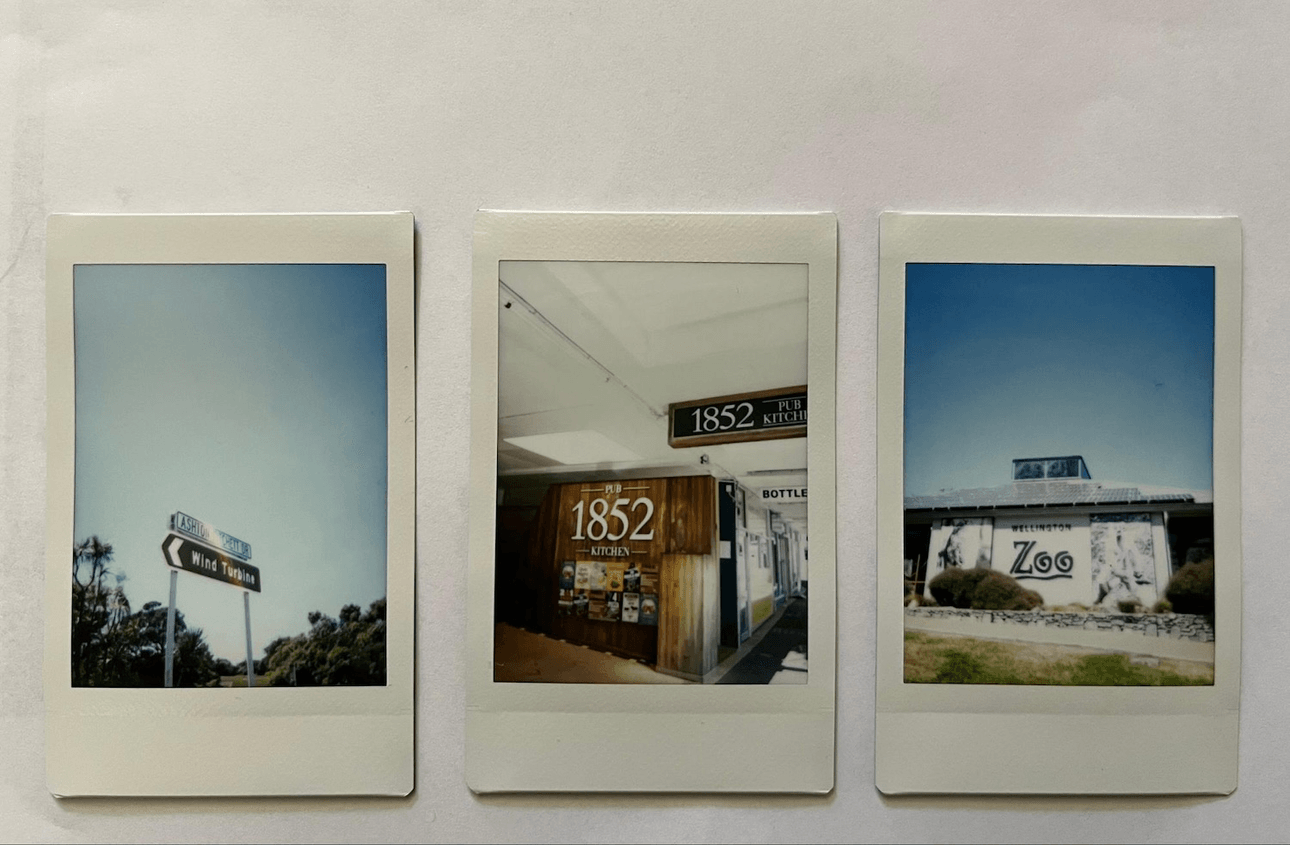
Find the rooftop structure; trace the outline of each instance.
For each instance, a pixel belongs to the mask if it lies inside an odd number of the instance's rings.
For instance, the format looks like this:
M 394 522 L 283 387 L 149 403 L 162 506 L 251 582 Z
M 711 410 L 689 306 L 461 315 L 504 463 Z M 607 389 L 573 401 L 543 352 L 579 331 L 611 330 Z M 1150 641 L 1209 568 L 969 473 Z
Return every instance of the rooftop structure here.
M 1181 503 L 1210 504 L 1213 500 L 1212 491 L 1202 491 L 1092 479 L 1084 459 L 1080 456 L 1013 459 L 1013 482 L 1001 486 L 942 491 L 936 494 L 905 497 L 905 510 L 953 510 L 1015 507 L 1038 508 L 1084 505 L 1136 505 Z

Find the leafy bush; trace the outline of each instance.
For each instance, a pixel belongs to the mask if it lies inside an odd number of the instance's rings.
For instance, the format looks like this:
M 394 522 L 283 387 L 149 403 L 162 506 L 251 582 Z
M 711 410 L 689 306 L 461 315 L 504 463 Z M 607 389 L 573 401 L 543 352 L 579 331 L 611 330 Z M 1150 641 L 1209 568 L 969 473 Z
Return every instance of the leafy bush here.
M 1185 564 L 1171 579 L 1165 591 L 1166 598 L 1171 604 L 1176 613 L 1214 615 L 1214 561 L 1212 557 L 1206 560 Z
M 1042 595 L 1024 587 L 1009 575 L 993 570 L 986 570 L 986 575 L 977 586 L 972 597 L 971 607 L 975 609 L 1004 610 L 1031 610 L 1043 604 Z
M 1135 598 L 1118 600 L 1117 604 L 1118 610 L 1122 613 L 1143 613 L 1146 609 L 1144 605 Z
M 1172 603 L 1166 598 L 1162 598 L 1155 603 L 1152 608 L 1152 612 L 1158 614 L 1166 614 L 1174 612 Z
M 270 686 L 357 685 L 384 685 L 386 681 L 386 599 L 382 598 L 372 603 L 366 612 L 352 604 L 343 606 L 337 619 L 318 611 L 310 612 L 307 617 L 312 629 L 296 637 L 275 639 L 266 648 L 267 679 Z
M 1037 592 L 1024 588 L 1011 576 L 994 570 L 977 568 L 969 569 L 951 567 L 935 577 L 929 585 L 932 595 L 939 604 L 950 607 L 995 610 L 1031 610 L 1043 604 L 1042 596 Z
M 939 605 L 966 609 L 971 606 L 971 596 L 977 586 L 989 570 L 971 568 L 949 567 L 933 578 L 929 584 L 929 590 Z

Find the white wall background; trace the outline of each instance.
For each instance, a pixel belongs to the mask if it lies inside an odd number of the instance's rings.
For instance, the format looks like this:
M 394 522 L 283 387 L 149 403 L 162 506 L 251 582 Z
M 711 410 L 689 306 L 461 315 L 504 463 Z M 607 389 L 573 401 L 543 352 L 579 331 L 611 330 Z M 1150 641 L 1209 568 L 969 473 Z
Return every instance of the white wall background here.
M 0 4 L 0 760 L 0 839 L 64 841 L 359 840 L 414 841 L 993 841 L 1284 840 L 1288 826 L 1284 778 L 1290 749 L 1290 627 L 1284 581 L 1290 403 L 1287 397 L 1290 233 L 1290 7 L 1280 3 L 750 2 L 249 2 L 101 2 L 17 0 Z M 48 212 L 346 211 L 412 209 L 419 234 L 419 790 L 407 800 L 56 801 L 45 792 L 41 687 L 44 473 L 44 217 Z M 609 796 L 475 797 L 463 785 L 464 565 L 466 556 L 471 214 L 477 207 L 568 210 L 835 210 L 840 221 L 838 566 L 840 575 L 837 791 L 827 799 Z M 885 799 L 873 788 L 874 405 L 877 213 L 884 210 L 1240 215 L 1246 232 L 1244 409 L 1245 611 L 1241 787 L 1229 798 L 1121 799 Z M 1167 751 L 1091 740 L 1089 753 L 1106 759 Z

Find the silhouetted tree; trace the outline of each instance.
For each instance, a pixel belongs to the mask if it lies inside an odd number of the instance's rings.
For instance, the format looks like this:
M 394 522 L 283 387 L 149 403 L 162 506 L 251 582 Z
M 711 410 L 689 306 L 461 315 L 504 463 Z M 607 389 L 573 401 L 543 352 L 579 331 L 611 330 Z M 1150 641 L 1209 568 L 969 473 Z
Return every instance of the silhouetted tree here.
M 122 611 L 128 615 L 129 606 L 121 586 L 122 578 L 115 577 L 107 567 L 113 556 L 113 545 L 102 541 L 95 535 L 75 545 L 72 554 L 71 654 L 72 686 L 92 686 L 100 677 L 108 646 L 110 626 L 121 623 Z M 107 583 L 109 576 L 114 576 L 116 587 L 109 587 Z
M 164 686 L 164 675 L 167 608 L 154 600 L 133 614 L 123 586 L 126 577 L 107 568 L 113 556 L 113 546 L 93 536 L 74 546 L 72 558 L 72 686 L 128 687 Z M 176 610 L 174 686 L 203 686 L 219 680 L 214 661 L 200 629 L 188 629 L 181 611 Z

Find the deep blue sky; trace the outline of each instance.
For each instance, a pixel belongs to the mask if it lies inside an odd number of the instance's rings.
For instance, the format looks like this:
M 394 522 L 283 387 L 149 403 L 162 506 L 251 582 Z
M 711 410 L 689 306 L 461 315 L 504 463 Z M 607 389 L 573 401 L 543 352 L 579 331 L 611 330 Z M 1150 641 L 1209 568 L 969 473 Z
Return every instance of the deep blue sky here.
M 1008 483 L 1012 458 L 1083 455 L 1094 478 L 1205 490 L 1212 486 L 1212 431 L 1214 276 L 1212 268 L 1073 265 L 911 264 L 906 266 L 905 495 Z
M 345 603 L 367 604 L 385 595 L 387 448 L 385 267 L 376 265 L 86 265 L 75 268 L 76 418 L 75 539 L 96 535 L 116 547 L 112 569 L 127 576 L 123 586 L 134 610 L 148 601 L 168 602 L 169 581 L 161 550 L 170 514 L 179 509 L 251 544 L 253 565 L 260 567 L 264 592 L 250 594 L 255 657 L 272 638 L 306 631 L 311 609 L 335 616 Z M 237 662 L 246 656 L 241 589 L 196 574 L 180 572 L 177 604 L 190 626 L 203 628 L 214 654 Z

